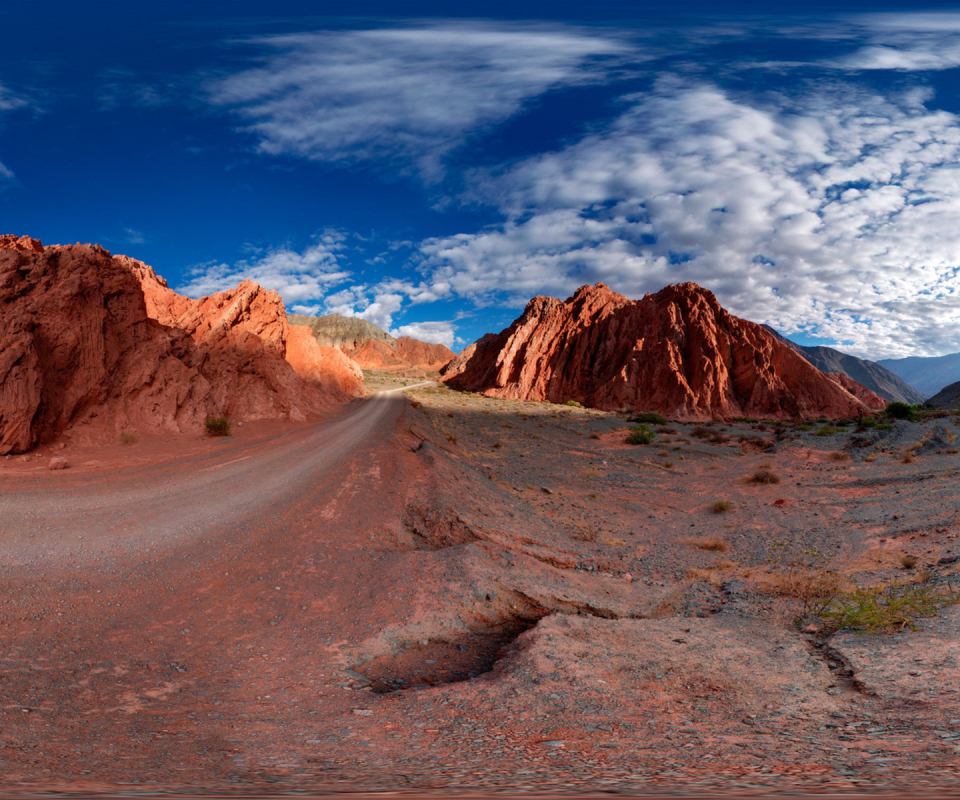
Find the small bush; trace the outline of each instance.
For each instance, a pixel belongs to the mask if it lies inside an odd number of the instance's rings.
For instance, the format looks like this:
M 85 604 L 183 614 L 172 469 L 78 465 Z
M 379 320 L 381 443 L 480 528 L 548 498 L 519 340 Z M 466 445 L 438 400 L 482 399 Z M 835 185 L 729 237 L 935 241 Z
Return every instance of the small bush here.
M 127 446 L 135 444 L 137 440 L 136 436 L 132 433 L 128 432 L 122 432 L 120 435 L 120 440 L 121 444 Z
M 691 430 L 690 435 L 695 438 L 704 439 L 711 437 L 716 433 L 709 428 L 704 426 L 696 426 Z
M 704 539 L 691 541 L 691 544 L 697 549 L 710 552 L 726 552 L 729 548 L 729 544 L 724 540 L 716 538 L 708 538 Z
M 825 424 L 815 431 L 814 431 L 813 435 L 820 436 L 826 436 L 833 435 L 838 433 L 838 429 L 834 426 Z
M 881 430 L 885 431 L 892 430 L 896 427 L 892 423 L 886 422 L 881 423 L 877 423 L 874 427 L 875 430 Z
M 846 452 L 840 451 L 833 451 L 828 453 L 828 457 L 831 461 L 838 462 L 847 462 L 851 460 L 850 456 Z
M 816 423 L 821 424 L 829 422 L 828 418 L 823 416 L 814 419 L 813 422 Z
M 590 434 L 589 438 L 595 440 L 599 440 L 602 438 L 600 433 L 596 432 L 594 432 Z
M 745 483 L 757 485 L 773 485 L 782 483 L 782 479 L 768 467 L 761 466 L 745 479 Z
M 229 436 L 231 433 L 231 425 L 227 416 L 211 416 L 207 417 L 204 423 L 205 431 L 208 436 L 217 437 Z
M 668 424 L 668 420 L 663 416 L 656 412 L 648 412 L 639 412 L 628 419 L 629 422 L 644 423 L 663 426 Z
M 915 556 L 906 554 L 902 554 L 900 558 L 901 566 L 905 569 L 913 569 L 918 562 L 918 558 Z
M 908 450 L 903 455 L 899 463 L 906 464 L 911 464 L 916 462 L 917 458 L 913 452 Z
M 642 424 L 633 427 L 625 439 L 625 443 L 633 445 L 646 445 L 650 444 L 654 441 L 655 435 L 647 426 Z
M 738 423 L 743 423 L 752 424 L 757 422 L 757 420 L 749 417 L 733 417 L 731 422 Z
M 728 500 L 716 500 L 711 506 L 711 512 L 719 514 L 732 510 L 733 506 L 732 502 Z
M 861 429 L 873 428 L 877 424 L 877 420 L 870 416 L 866 416 L 859 422 L 858 430 Z
M 571 400 L 566 401 L 565 405 L 571 407 L 582 407 L 580 403 L 577 401 L 571 399 Z
M 908 420 L 912 420 L 914 413 L 914 407 L 907 403 L 899 401 L 895 401 L 888 404 L 884 412 L 887 417 L 895 419 Z
M 904 584 L 893 584 L 886 587 L 857 588 L 852 592 L 837 596 L 819 612 L 832 630 L 849 629 L 865 633 L 886 633 L 906 629 L 914 630 L 919 619 L 933 616 L 939 610 L 960 601 L 960 596 L 951 589 L 940 591 L 930 585 Z

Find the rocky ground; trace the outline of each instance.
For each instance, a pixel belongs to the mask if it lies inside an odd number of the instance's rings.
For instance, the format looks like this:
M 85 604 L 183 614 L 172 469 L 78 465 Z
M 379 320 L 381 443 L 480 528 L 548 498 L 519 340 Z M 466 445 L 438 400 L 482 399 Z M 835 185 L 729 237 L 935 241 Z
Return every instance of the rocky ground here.
M 376 417 L 364 407 L 325 424 L 248 433 L 161 457 L 144 441 L 87 464 L 66 451 L 70 469 L 48 472 L 44 459 L 0 461 L 5 514 L 20 526 L 4 543 L 0 693 L 0 763 L 6 790 L 296 792 L 325 790 L 428 792 L 606 792 L 630 795 L 791 792 L 950 793 L 960 788 L 960 605 L 948 605 L 915 625 L 879 635 L 834 629 L 817 610 L 830 593 L 895 582 L 940 597 L 960 588 L 957 416 L 855 431 L 855 425 L 790 427 L 756 423 L 656 426 L 652 444 L 628 446 L 626 417 L 568 406 L 489 399 L 432 385 L 413 388 Z M 218 496 L 247 496 L 243 511 L 218 510 Z M 344 440 L 355 414 L 364 414 L 365 435 Z M 165 491 L 181 505 L 176 514 L 155 500 Z M 195 493 L 217 514 L 192 514 Z M 334 468 L 314 454 L 326 447 L 338 456 Z M 418 381 L 383 375 L 381 388 Z M 64 537 L 63 519 L 83 541 Z

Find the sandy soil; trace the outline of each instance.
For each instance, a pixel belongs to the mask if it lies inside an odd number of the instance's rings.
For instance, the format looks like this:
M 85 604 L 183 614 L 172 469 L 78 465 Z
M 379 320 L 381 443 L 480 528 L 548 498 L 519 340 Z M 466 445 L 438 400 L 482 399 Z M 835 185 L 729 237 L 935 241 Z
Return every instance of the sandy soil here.
M 338 790 L 614 792 L 647 796 L 670 792 L 946 792 L 960 787 L 960 606 L 949 607 L 917 629 L 884 636 L 824 635 L 790 592 L 801 574 L 834 571 L 843 582 L 920 581 L 943 589 L 957 584 L 960 457 L 951 453 L 954 419 L 902 424 L 883 433 L 827 435 L 748 424 L 709 427 L 706 439 L 693 426 L 669 425 L 651 446 L 626 446 L 624 417 L 574 408 L 494 400 L 423 386 L 365 400 L 329 420 L 302 426 L 254 425 L 223 441 L 168 439 L 89 451 L 70 448 L 0 462 L 0 549 L 3 578 L 0 689 L 0 765 L 5 791 L 317 792 Z M 742 482 L 764 463 L 783 479 L 772 486 Z M 45 461 L 61 453 L 72 467 L 48 472 Z M 916 567 L 904 569 L 901 555 L 916 556 Z M 405 381 L 384 375 L 383 388 Z

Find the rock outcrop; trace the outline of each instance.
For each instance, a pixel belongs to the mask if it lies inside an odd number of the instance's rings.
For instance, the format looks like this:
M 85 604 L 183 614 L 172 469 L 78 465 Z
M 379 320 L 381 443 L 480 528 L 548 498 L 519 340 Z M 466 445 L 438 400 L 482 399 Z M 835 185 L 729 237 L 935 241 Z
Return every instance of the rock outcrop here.
M 0 236 L 0 454 L 23 451 L 73 429 L 103 434 L 132 429 L 144 432 L 200 432 L 206 416 L 226 414 L 238 420 L 275 418 L 304 419 L 363 393 L 362 373 L 338 350 L 320 348 L 310 332 L 290 327 L 279 295 L 247 280 L 234 289 L 196 300 L 176 294 L 144 263 L 89 245 L 43 247 L 38 240 Z
M 363 369 L 378 370 L 402 370 L 413 368 L 434 372 L 438 371 L 455 356 L 454 352 L 444 345 L 425 342 L 409 337 L 396 338 L 367 321 L 338 314 L 331 314 L 318 317 L 303 315 L 289 315 L 292 324 L 307 326 L 311 330 L 319 343 L 326 346 L 339 348 Z
M 548 400 L 552 402 L 578 401 L 584 405 L 607 410 L 627 409 L 657 411 L 673 419 L 693 421 L 748 416 L 766 419 L 793 419 L 850 416 L 869 406 L 758 325 L 732 316 L 721 307 L 712 293 L 693 283 L 671 286 L 633 302 L 600 284 L 582 287 L 566 302 L 543 296 L 532 299 L 519 319 L 501 334 L 488 334 L 462 352 L 442 372 L 442 379 L 452 387 L 505 398 Z

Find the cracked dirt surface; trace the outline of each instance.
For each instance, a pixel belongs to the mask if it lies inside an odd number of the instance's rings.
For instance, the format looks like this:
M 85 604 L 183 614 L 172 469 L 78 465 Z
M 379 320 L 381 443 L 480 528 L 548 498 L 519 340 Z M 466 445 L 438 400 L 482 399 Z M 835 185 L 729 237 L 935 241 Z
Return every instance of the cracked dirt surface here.
M 863 448 L 852 447 L 850 432 L 821 437 L 748 424 L 699 431 L 672 424 L 645 448 L 623 445 L 624 418 L 574 408 L 493 400 L 422 386 L 403 398 L 380 396 L 319 425 L 253 430 L 225 443 L 196 443 L 151 457 L 149 441 L 52 473 L 18 460 L 0 462 L 4 639 L 0 656 L 0 764 L 5 790 L 293 792 L 338 790 L 612 792 L 641 795 L 690 791 L 947 792 L 959 786 L 960 722 L 956 693 L 957 607 L 894 636 L 801 634 L 794 623 L 800 604 L 776 589 L 798 569 L 830 569 L 859 581 L 914 580 L 922 568 L 936 586 L 956 583 L 959 459 L 927 446 L 932 425 L 954 429 L 951 419 L 897 428 Z M 779 485 L 743 483 L 763 463 L 783 478 Z M 901 453 L 916 442 L 929 453 L 905 465 Z M 917 570 L 902 569 L 904 553 L 918 557 Z M 710 510 L 718 499 L 732 504 L 723 514 Z

